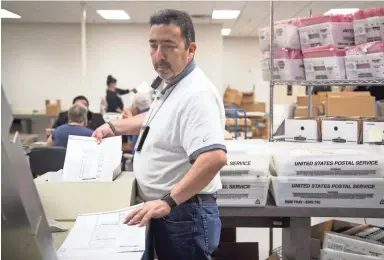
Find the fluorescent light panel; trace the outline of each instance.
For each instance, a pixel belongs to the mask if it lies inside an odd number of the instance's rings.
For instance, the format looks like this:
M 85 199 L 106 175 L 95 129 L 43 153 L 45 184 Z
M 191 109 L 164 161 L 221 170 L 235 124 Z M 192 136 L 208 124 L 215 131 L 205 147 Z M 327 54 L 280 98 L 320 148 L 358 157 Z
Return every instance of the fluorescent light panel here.
M 1 9 L 1 14 L 0 12 L 1 18 L 19 19 L 21 18 L 21 16 L 11 12 L 5 9 Z
M 223 29 L 222 28 L 221 33 L 223 36 L 227 36 L 230 35 L 231 31 L 231 29 Z
M 358 11 L 360 9 L 356 8 L 348 8 L 346 9 L 333 9 L 329 10 L 325 13 L 323 14 L 328 15 L 335 15 L 339 14 L 343 15 L 352 14 Z
M 129 15 L 123 10 L 97 10 L 97 13 L 105 19 L 110 20 L 129 20 L 131 19 Z
M 219 19 L 223 20 L 226 19 L 237 19 L 240 13 L 240 11 L 238 10 L 214 10 L 212 13 L 212 19 Z

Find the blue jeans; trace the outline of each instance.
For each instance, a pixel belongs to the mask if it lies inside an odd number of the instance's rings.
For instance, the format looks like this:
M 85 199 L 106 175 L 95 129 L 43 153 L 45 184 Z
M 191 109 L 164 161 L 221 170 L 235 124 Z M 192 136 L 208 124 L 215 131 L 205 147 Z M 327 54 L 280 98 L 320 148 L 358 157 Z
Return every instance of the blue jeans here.
M 146 243 L 146 251 L 143 258 L 145 260 L 153 260 L 153 248 L 155 248 L 157 256 L 159 260 L 210 260 L 212 252 L 216 249 L 220 241 L 221 223 L 218 207 L 215 201 L 211 201 L 207 202 L 203 201 L 199 198 L 197 203 L 184 203 L 174 208 L 168 216 L 158 219 L 153 219 L 150 221 L 149 230 Z

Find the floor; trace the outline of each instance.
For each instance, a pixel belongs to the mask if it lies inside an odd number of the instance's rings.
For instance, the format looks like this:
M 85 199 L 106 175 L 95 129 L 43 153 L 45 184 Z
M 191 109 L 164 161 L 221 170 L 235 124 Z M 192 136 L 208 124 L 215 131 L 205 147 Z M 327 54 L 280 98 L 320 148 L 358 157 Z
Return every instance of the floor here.
M 237 228 L 237 242 L 259 242 L 259 259 L 264 260 L 268 258 L 269 254 L 268 255 L 269 247 L 269 230 L 266 228 Z M 273 232 L 274 236 L 273 247 L 275 248 L 281 246 L 282 229 L 275 228 Z M 384 227 L 384 219 L 366 219 L 367 223 L 370 224 L 379 226 Z M 355 223 L 364 224 L 364 219 L 340 218 L 335 218 L 340 220 L 349 221 Z M 331 219 L 332 218 L 311 218 L 312 225 L 317 224 L 324 221 Z

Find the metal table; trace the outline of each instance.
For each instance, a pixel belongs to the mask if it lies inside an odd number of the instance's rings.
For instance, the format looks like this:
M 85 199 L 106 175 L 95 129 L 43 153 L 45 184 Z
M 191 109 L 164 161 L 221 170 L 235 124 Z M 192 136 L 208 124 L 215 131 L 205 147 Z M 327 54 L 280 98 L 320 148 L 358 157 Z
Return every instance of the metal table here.
M 37 113 L 33 113 L 29 114 L 13 114 L 13 118 L 21 121 L 21 129 L 20 129 L 22 133 L 31 134 L 37 134 L 38 136 L 38 140 L 43 141 L 47 140 L 46 139 L 46 129 L 51 127 L 52 123 L 57 117 L 58 116 L 53 116 Z
M 311 222 L 311 217 L 324 217 L 369 218 L 384 218 L 384 209 L 358 208 L 322 208 L 288 207 L 277 207 L 270 195 L 266 207 L 220 207 L 220 216 L 222 221 L 223 227 L 227 228 L 238 227 L 256 227 L 283 228 L 282 239 L 282 250 L 283 260 L 306 260 L 310 259 Z

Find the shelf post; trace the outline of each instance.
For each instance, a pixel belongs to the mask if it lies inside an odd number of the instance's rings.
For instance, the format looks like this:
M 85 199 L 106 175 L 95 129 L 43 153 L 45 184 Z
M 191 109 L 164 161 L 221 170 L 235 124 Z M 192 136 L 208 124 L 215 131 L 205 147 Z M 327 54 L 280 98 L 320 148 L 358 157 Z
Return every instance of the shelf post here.
M 82 73 L 82 88 L 86 88 L 87 82 L 87 61 L 86 38 L 87 40 L 86 31 L 86 19 L 87 13 L 85 1 L 81 3 L 82 8 L 81 23 L 81 53 Z
M 312 117 L 313 116 L 312 113 L 312 100 L 313 86 L 306 86 L 308 93 L 308 117 Z M 312 15 L 312 11 L 310 8 L 309 13 L 309 17 L 313 16 Z
M 274 59 L 274 47 L 273 49 L 274 43 L 274 2 L 270 0 L 270 45 L 269 43 L 270 56 L 269 67 L 270 71 L 269 88 L 270 86 L 269 107 L 269 141 L 273 141 L 273 119 L 274 87 L 273 79 Z

